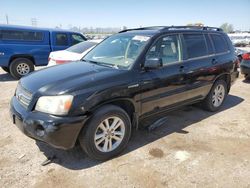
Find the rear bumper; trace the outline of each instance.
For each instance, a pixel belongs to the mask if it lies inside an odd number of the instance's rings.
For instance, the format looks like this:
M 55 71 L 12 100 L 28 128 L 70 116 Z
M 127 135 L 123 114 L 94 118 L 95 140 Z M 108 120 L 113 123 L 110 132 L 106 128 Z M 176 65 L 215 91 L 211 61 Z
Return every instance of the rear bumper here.
M 239 78 L 239 71 L 233 71 L 235 72 L 231 73 L 231 85 L 235 83 L 236 79 Z
M 247 75 L 245 74 L 248 74 L 249 76 L 250 72 L 250 65 L 249 67 L 244 65 L 242 65 L 240 66 L 241 74 Z
M 54 147 L 64 149 L 69 149 L 73 147 L 84 124 L 87 119 L 87 116 L 67 117 L 62 117 L 54 116 L 47 114 L 39 112 L 27 112 L 19 103 L 14 96 L 11 101 L 10 112 L 11 118 L 14 124 L 26 135 L 34 139 L 39 140 L 45 142 Z

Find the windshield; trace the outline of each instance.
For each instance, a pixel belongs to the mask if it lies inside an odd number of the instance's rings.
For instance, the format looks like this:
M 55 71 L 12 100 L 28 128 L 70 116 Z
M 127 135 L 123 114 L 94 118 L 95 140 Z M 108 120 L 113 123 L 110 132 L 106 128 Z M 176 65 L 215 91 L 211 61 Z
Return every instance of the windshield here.
M 83 41 L 85 42 L 82 42 L 73 46 L 70 47 L 65 50 L 71 52 L 72 52 L 80 54 L 89 49 L 97 44 L 96 42 L 87 41 Z
M 104 65 L 115 66 L 113 67 L 128 69 L 134 62 L 150 39 L 150 36 L 146 35 L 127 34 L 122 33 L 122 34 L 113 35 L 105 40 L 88 53 L 83 59 L 85 61 L 97 63 Z

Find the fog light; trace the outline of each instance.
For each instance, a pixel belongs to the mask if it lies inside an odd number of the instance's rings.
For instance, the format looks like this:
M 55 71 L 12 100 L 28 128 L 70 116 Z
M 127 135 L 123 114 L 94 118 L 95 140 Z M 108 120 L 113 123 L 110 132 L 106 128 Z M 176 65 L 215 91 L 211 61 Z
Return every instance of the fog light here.
M 41 137 L 44 136 L 45 132 L 43 127 L 40 125 L 38 125 L 36 131 L 37 136 Z
M 40 137 L 44 136 L 45 132 L 44 130 L 37 129 L 36 134 L 38 134 L 36 135 Z

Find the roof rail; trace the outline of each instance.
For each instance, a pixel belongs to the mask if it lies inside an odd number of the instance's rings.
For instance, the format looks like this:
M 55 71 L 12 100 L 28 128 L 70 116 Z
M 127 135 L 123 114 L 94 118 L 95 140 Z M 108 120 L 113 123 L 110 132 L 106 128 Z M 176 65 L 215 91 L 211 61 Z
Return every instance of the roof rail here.
M 190 29 L 201 30 L 218 31 L 224 31 L 221 28 L 205 26 L 153 26 L 151 27 L 146 27 L 130 29 L 126 29 L 119 32 L 119 33 L 128 32 L 126 31 L 141 30 L 158 30 L 163 31 L 168 30 L 185 29 Z
M 119 31 L 119 33 L 128 32 L 126 31 L 140 30 L 160 30 L 165 28 L 165 26 L 151 26 L 147 27 L 143 27 L 137 28 L 127 29 Z
M 166 27 L 162 30 L 167 30 L 182 29 L 192 29 L 203 30 L 218 31 L 224 31 L 220 28 L 215 27 L 203 26 L 168 26 L 170 27 Z

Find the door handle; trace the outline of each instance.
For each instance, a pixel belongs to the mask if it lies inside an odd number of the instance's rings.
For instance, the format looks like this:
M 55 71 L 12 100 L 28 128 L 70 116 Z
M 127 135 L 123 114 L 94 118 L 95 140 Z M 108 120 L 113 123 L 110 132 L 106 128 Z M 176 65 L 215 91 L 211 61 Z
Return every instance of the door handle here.
M 212 64 L 217 64 L 219 62 L 215 59 L 212 59 Z
M 180 73 L 181 72 L 184 72 L 188 69 L 183 65 L 182 64 L 179 68 Z

